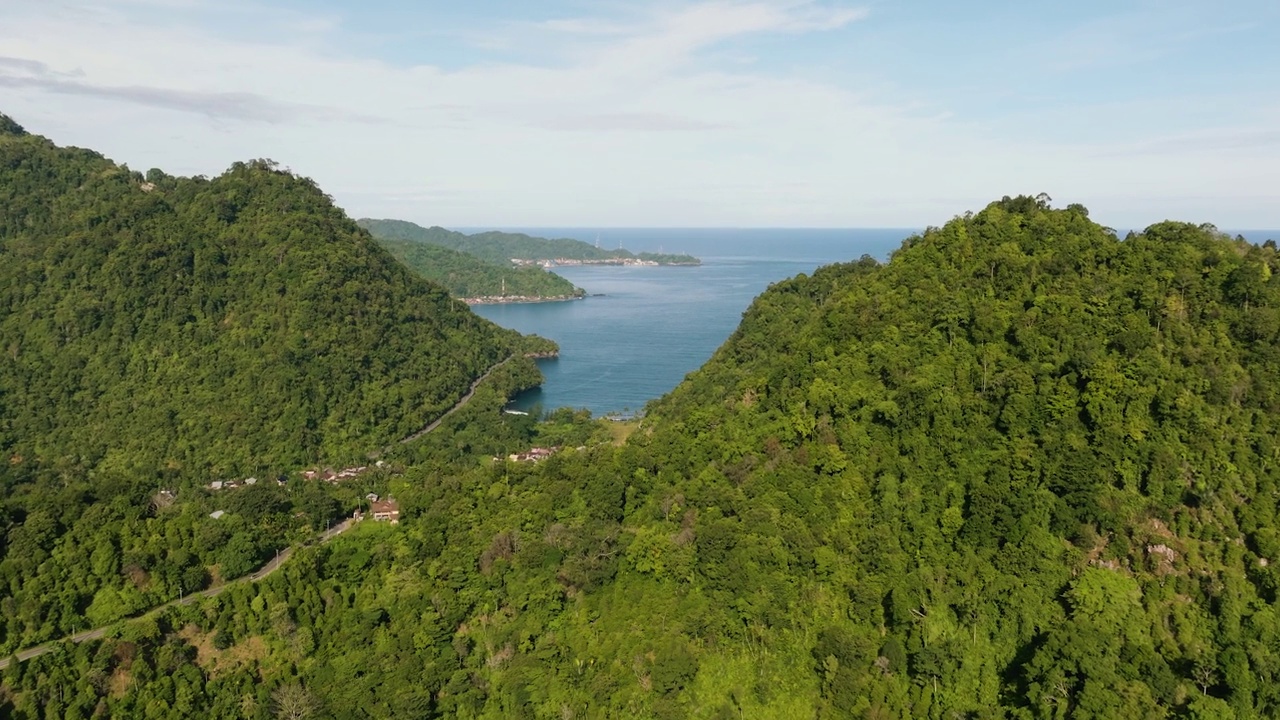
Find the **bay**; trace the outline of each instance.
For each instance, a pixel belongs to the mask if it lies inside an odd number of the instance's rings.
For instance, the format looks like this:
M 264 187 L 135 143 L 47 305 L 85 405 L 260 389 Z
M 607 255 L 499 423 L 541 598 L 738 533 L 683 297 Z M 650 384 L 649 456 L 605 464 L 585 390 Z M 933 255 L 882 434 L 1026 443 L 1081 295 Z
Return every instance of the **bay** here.
M 624 247 L 632 251 L 685 252 L 702 258 L 701 267 L 631 267 L 585 266 L 557 268 L 556 272 L 587 291 L 588 298 L 569 302 L 475 306 L 472 310 L 500 325 L 551 339 L 560 344 L 560 358 L 538 361 L 545 378 L 543 386 L 518 396 L 512 405 L 520 409 L 586 408 L 596 415 L 641 411 L 646 403 L 672 390 L 688 373 L 700 367 L 729 336 L 754 298 L 771 284 L 834 262 L 854 261 L 866 253 L 883 261 L 914 230 L 894 229 L 645 229 L 519 228 L 510 230 L 546 237 L 570 237 L 594 243 L 598 234 L 601 247 Z

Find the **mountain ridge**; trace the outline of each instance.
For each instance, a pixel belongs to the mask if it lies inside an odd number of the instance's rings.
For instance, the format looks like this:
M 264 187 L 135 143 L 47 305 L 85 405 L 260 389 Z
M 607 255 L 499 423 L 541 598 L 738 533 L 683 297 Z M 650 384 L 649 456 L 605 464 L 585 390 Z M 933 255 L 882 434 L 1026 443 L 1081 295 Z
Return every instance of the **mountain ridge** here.
M 408 241 L 426 242 L 469 253 L 494 264 L 508 266 L 514 262 L 527 264 L 565 260 L 588 262 L 640 262 L 648 264 L 696 265 L 701 261 L 685 254 L 635 253 L 622 249 L 603 249 L 579 240 L 568 238 L 547 239 L 522 233 L 490 231 L 467 234 L 435 226 L 427 228 L 402 220 L 363 218 L 357 222 L 376 236 Z
M 468 302 L 501 301 L 508 299 L 533 300 L 560 300 L 580 298 L 586 293 L 561 276 L 537 266 L 514 267 L 492 263 L 465 252 L 434 244 L 374 235 L 375 239 L 402 262 L 423 276 L 445 285 L 454 296 Z
M 308 549 L 270 578 L 130 626 L 125 636 L 34 658 L 6 678 L 0 708 L 19 717 L 156 712 L 262 717 L 288 700 L 312 713 L 384 717 L 751 717 L 1254 718 L 1280 714 L 1280 253 L 1192 223 L 1162 222 L 1121 239 L 1076 204 L 1055 210 L 1046 196 L 1007 197 L 908 238 L 885 264 L 867 256 L 776 283 L 758 297 L 714 357 L 648 410 L 626 442 L 599 439 L 586 419 L 562 412 L 549 425 L 502 413 L 499 396 L 469 405 L 428 440 L 395 488 L 403 509 L 397 527 L 370 522 L 321 548 Z M 231 183 L 210 199 L 213 218 L 242 213 Z M 502 452 L 518 440 L 543 448 L 536 463 Z M 40 541 L 40 526 L 9 533 L 24 548 Z M 121 677 L 132 680 L 122 692 L 85 679 Z
M 517 348 L 520 337 L 473 315 L 439 286 L 413 275 L 352 222 L 310 180 L 282 171 L 271 161 L 238 162 L 218 178 L 175 178 L 155 169 L 143 176 L 85 149 L 61 148 L 38 136 L 10 134 L 0 144 L 0 183 L 11 190 L 0 216 L 5 297 L 0 322 L 8 345 L 0 385 L 8 400 L 0 446 L 10 455 L 76 466 L 221 474 L 294 468 L 326 456 L 353 457 L 385 444 L 451 405 L 476 375 Z

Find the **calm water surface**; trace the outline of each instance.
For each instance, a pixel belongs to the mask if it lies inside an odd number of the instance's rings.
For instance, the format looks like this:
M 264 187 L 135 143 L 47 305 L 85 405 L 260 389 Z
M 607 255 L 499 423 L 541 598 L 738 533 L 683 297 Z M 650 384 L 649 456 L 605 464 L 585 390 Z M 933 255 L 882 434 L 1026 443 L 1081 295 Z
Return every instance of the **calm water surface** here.
M 514 405 L 526 409 L 568 407 L 589 409 L 595 414 L 635 411 L 674 388 L 686 374 L 700 367 L 734 330 L 752 300 L 774 282 L 816 269 L 823 264 L 855 260 L 866 253 L 882 261 L 916 230 L 904 229 L 794 230 L 762 229 L 618 229 L 598 231 L 601 247 L 624 247 L 633 251 L 687 252 L 703 259 L 701 267 L 684 268 L 568 267 L 556 271 L 589 293 L 604 295 L 566 303 L 476 306 L 476 312 L 503 326 L 557 340 L 561 348 L 561 358 L 539 362 L 546 379 L 542 388 L 519 396 Z M 594 243 L 598 235 L 595 229 L 531 228 L 503 228 L 544 237 L 570 237 Z M 1280 230 L 1227 230 L 1256 243 L 1280 236 Z
M 546 379 L 543 386 L 516 399 L 519 408 L 587 408 L 595 414 L 635 411 L 674 388 L 687 374 L 703 364 L 736 328 L 750 302 L 771 284 L 830 263 L 854 260 L 867 253 L 883 261 L 913 231 L 897 229 L 811 230 L 626 230 L 600 231 L 601 247 L 617 247 L 618 242 L 631 251 L 687 252 L 703 259 L 700 267 L 568 267 L 555 270 L 593 296 L 576 302 L 476 306 L 474 311 L 500 325 L 553 339 L 561 346 L 560 359 L 538 361 Z M 595 230 L 527 229 L 532 234 L 595 241 Z

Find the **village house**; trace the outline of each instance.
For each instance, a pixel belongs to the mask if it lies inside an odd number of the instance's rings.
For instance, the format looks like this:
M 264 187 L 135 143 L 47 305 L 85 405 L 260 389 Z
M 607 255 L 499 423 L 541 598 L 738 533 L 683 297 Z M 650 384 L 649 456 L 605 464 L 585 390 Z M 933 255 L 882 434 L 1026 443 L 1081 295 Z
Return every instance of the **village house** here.
M 386 500 L 374 501 L 370 503 L 370 514 L 375 522 L 388 522 L 391 524 L 398 524 L 400 512 L 398 502 L 392 498 L 387 498 Z
M 508 455 L 508 460 L 515 462 L 536 462 L 547 458 L 559 451 L 559 446 L 549 448 L 535 447 L 523 453 L 514 454 Z
M 300 474 L 307 480 L 321 479 L 330 483 L 336 483 L 359 476 L 368 470 L 368 466 L 355 466 L 336 470 L 330 467 L 320 470 L 315 469 L 300 471 Z

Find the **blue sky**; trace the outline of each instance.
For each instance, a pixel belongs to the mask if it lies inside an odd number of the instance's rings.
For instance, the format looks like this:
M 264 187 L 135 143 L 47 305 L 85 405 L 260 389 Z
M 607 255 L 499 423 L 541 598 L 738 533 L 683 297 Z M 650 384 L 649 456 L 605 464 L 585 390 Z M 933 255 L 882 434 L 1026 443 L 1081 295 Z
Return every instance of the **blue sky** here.
M 1170 217 L 1234 228 L 1280 227 L 1280 5 L 1272 0 L 1184 0 L 1053 3 L 757 0 L 384 2 L 273 0 L 0 0 L 0 111 L 60 143 L 90 146 L 139 170 L 155 166 L 180 174 L 217 174 L 236 160 L 266 156 L 318 181 L 353 216 L 397 217 L 444 226 L 920 226 L 939 223 L 1006 194 L 1048 192 L 1058 204 L 1082 202 L 1106 225 L 1135 228 Z

